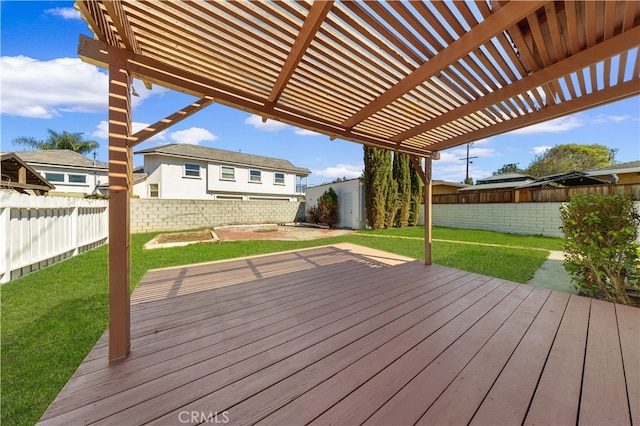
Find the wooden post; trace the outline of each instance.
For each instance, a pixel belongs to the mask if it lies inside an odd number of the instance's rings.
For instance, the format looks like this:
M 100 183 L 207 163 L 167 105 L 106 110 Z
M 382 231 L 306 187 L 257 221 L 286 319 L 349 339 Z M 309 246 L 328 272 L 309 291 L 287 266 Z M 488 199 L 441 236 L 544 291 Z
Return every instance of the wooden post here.
M 24 167 L 20 167 L 18 170 L 18 183 L 26 184 L 27 183 L 27 179 L 26 168 Z
M 130 348 L 130 235 L 129 231 L 130 217 L 130 177 L 131 161 L 128 151 L 127 142 L 131 132 L 130 84 L 128 72 L 124 68 L 124 64 L 117 55 L 110 51 L 109 80 L 109 363 L 123 360 L 128 356 Z
M 432 184 L 432 159 L 430 156 L 425 158 L 425 171 L 424 200 L 424 220 L 425 238 L 424 236 L 425 244 L 425 265 L 432 265 Z

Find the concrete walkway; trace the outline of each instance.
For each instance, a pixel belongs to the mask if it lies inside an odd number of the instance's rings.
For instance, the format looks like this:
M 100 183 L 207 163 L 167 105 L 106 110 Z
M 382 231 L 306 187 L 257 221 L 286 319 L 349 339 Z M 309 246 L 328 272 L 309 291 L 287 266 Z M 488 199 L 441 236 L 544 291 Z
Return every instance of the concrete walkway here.
M 535 273 L 533 277 L 526 283 L 532 285 L 574 294 L 578 293 L 577 289 L 574 288 L 571 283 L 571 278 L 568 272 L 565 270 L 563 265 L 564 255 L 562 251 L 552 251 L 547 259 Z

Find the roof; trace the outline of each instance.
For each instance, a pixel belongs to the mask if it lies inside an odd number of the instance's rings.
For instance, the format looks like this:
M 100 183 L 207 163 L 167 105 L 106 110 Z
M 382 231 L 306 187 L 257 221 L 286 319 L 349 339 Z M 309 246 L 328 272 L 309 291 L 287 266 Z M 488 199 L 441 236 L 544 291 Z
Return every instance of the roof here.
M 477 180 L 477 184 L 495 183 L 502 182 L 521 182 L 536 179 L 532 176 L 518 173 L 504 173 L 495 175 L 485 178 Z
M 633 162 L 620 163 L 613 165 L 591 170 L 586 171 L 586 174 L 590 176 L 601 176 L 613 174 L 632 173 L 640 173 L 640 161 L 631 161 Z
M 610 182 L 589 176 L 585 172 L 574 171 L 570 172 L 560 173 L 541 177 L 534 182 L 519 186 L 518 188 L 527 188 L 551 186 L 575 186 L 594 185 L 609 184 Z
M 621 72 L 637 63 L 637 49 L 640 38 L 640 6 L 635 1 L 468 1 L 462 2 L 260 1 L 254 2 L 148 1 L 77 0 L 76 5 L 96 37 L 80 36 L 78 54 L 84 61 L 106 68 L 112 63 L 149 85 L 155 84 L 272 119 L 337 138 L 421 156 L 640 94 L 640 74 Z
M 341 179 L 336 181 L 330 182 L 325 182 L 320 184 L 314 185 L 309 186 L 307 189 L 320 187 L 325 186 L 334 186 L 343 184 L 347 182 L 360 181 L 364 181 L 364 177 L 354 177 L 356 178 L 345 179 Z
M 14 189 L 20 192 L 24 192 L 24 190 L 30 190 L 46 192 L 56 187 L 30 166 L 14 152 L 7 153 L 0 153 L 0 158 L 1 164 L 0 169 L 1 171 L 0 186 Z M 20 182 L 21 179 L 19 171 L 21 168 L 25 168 L 24 182 Z
M 297 167 L 287 160 L 231 151 L 217 149 L 188 144 L 169 144 L 138 151 L 134 154 L 155 154 L 202 160 L 219 163 L 234 165 L 250 166 L 258 168 L 290 172 L 305 176 L 311 173 L 308 169 Z
M 470 185 L 462 183 L 449 181 L 441 180 L 432 180 L 432 183 L 431 181 L 432 186 L 440 185 L 453 186 L 451 187 L 465 188 L 469 186 L 471 186 Z
M 519 188 L 525 185 L 534 182 L 532 178 L 531 180 L 519 181 L 498 182 L 473 185 L 458 190 L 459 192 L 466 191 L 478 191 L 497 190 Z
M 108 169 L 107 165 L 89 158 L 70 150 L 37 150 L 35 151 L 24 151 L 16 152 L 24 161 L 30 164 L 43 165 L 49 165 L 84 168 L 97 169 Z

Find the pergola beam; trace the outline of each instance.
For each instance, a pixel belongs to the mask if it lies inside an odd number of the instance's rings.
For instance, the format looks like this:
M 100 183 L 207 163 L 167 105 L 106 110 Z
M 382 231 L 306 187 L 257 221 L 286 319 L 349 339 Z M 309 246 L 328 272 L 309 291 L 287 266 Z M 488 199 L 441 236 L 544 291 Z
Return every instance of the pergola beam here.
M 109 47 L 109 50 L 117 50 L 122 57 L 126 58 L 124 67 L 131 75 L 171 89 L 201 97 L 209 96 L 216 99 L 219 103 L 249 112 L 264 117 L 273 119 L 319 133 L 375 147 L 394 150 L 405 153 L 425 156 L 431 152 L 427 149 L 400 147 L 386 139 L 379 138 L 360 132 L 351 131 L 319 119 L 308 114 L 283 105 L 271 106 L 266 99 L 241 91 L 237 88 L 213 81 L 198 74 L 154 60 L 125 50 Z M 81 35 L 79 40 L 78 55 L 86 62 L 105 68 L 109 67 L 109 59 L 107 53 L 108 44 Z
M 333 0 L 329 1 L 322 1 L 313 3 L 309 12 L 287 57 L 280 73 L 268 98 L 269 103 L 276 103 L 290 79 L 323 22 L 325 18 L 333 6 Z
M 537 88 L 556 80 L 578 69 L 582 69 L 616 55 L 637 47 L 640 36 L 640 27 L 636 27 L 628 31 L 595 46 L 590 50 L 581 52 L 540 70 L 476 100 L 461 106 L 419 125 L 405 131 L 392 138 L 392 140 L 399 142 L 429 131 L 478 111 L 482 110 L 518 95 Z
M 438 144 L 438 149 L 446 149 L 461 145 L 478 140 L 532 125 L 564 116 L 584 110 L 627 98 L 640 94 L 640 86 L 635 79 L 599 91 L 594 93 L 584 95 L 578 98 L 558 104 L 551 105 L 537 111 L 529 113 L 519 117 L 506 120 L 488 127 L 453 138 Z
M 143 142 L 181 121 L 212 104 L 216 101 L 211 97 L 203 97 L 197 101 L 157 122 L 139 131 L 130 137 L 128 143 L 128 147 L 131 148 Z
M 488 17 L 430 59 L 371 102 L 351 117 L 342 123 L 343 128 L 349 129 L 371 116 L 436 74 L 454 63 L 492 38 L 505 29 L 512 26 L 544 5 L 547 0 L 535 0 L 537 1 L 510 2 Z

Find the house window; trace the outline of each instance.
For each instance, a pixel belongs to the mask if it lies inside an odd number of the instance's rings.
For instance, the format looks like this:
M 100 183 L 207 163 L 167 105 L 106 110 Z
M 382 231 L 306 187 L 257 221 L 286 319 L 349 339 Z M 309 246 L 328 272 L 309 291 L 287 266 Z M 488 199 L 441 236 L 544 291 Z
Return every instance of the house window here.
M 155 184 L 149 184 L 149 197 L 152 198 L 158 198 L 159 196 L 159 186 L 156 182 Z
M 250 172 L 249 181 L 252 182 L 261 183 L 261 171 L 255 170 L 250 170 Z
M 64 182 L 64 174 L 60 173 L 45 173 L 45 177 L 48 181 L 53 182 Z
M 235 170 L 233 167 L 225 166 L 221 166 L 221 179 L 224 180 L 235 180 Z
M 86 183 L 86 175 L 81 175 L 69 174 L 68 177 L 68 182 L 71 183 Z
M 199 178 L 200 176 L 200 166 L 197 164 L 193 164 L 185 163 L 184 166 L 184 176 L 187 177 L 194 177 Z
M 284 185 L 285 183 L 285 175 L 286 174 L 277 172 L 275 173 L 274 174 L 274 183 L 278 185 Z

